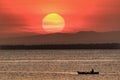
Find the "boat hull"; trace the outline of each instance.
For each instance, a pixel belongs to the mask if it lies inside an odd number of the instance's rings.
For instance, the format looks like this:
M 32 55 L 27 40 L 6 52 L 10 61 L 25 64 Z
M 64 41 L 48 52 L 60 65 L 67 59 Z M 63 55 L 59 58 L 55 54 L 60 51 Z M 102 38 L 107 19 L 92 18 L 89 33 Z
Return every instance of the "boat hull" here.
M 99 74 L 99 72 L 76 72 L 79 74 L 89 74 L 94 75 L 95 74 Z

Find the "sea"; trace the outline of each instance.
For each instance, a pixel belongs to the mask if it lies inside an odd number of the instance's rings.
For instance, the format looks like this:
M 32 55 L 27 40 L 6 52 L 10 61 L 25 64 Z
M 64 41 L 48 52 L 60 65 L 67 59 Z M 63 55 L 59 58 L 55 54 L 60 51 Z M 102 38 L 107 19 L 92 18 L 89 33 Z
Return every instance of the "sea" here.
M 115 50 L 105 50 L 99 49 L 97 50 L 93 49 L 89 50 L 85 49 L 81 50 L 74 50 L 70 49 L 72 50 L 0 50 L 0 80 L 120 80 L 120 51 L 119 49 Z M 88 72 L 92 70 L 90 69 L 94 69 L 94 71 L 101 73 L 96 75 L 88 74 L 90 75 L 81 74 L 77 74 L 77 71 L 86 72 Z

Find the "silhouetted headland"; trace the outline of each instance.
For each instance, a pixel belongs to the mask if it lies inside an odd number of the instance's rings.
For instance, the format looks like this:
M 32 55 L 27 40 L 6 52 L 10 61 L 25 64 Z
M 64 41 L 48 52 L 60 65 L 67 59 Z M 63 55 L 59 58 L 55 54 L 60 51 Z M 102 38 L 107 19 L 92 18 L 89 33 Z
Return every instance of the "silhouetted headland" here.
M 42 49 L 120 49 L 120 44 L 112 43 L 110 44 L 64 44 L 50 45 L 1 45 L 0 48 L 2 50 L 15 50 L 13 49 L 18 50 L 30 50 L 28 49 L 32 50 L 36 50 L 39 49 L 37 50 Z
M 52 44 L 57 44 L 55 45 L 60 44 L 95 44 L 110 43 L 120 43 L 120 31 L 103 32 L 88 31 L 81 31 L 77 33 L 62 33 L 48 34 L 44 35 L 40 34 L 34 35 L 29 34 L 28 36 L 21 36 L 16 34 L 16 38 L 15 36 L 13 37 L 7 36 L 9 37 L 4 38 L 0 37 L 0 45 L 21 45 L 19 44 L 24 45 L 22 44 L 27 45 L 37 45 Z M 25 34 L 27 34 L 26 32 Z

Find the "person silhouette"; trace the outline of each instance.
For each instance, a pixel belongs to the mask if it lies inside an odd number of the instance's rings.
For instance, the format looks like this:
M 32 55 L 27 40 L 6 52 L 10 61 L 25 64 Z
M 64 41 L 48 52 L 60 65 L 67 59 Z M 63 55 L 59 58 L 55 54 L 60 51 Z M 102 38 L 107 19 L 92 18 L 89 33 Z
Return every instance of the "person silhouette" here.
M 92 68 L 91 73 L 94 73 L 94 69 L 93 70 Z

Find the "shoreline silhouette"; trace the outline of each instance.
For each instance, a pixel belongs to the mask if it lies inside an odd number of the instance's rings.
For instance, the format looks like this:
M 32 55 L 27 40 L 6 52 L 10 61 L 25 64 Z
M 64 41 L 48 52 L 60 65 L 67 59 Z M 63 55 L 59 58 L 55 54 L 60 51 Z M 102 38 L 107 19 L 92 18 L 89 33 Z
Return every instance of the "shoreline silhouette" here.
M 120 49 L 120 44 L 114 43 L 108 43 L 104 44 L 57 44 L 53 45 L 55 44 L 47 45 L 2 45 L 0 46 L 0 50 L 27 50 L 32 49 L 30 50 L 35 50 L 39 49 L 37 50 L 42 49 Z

